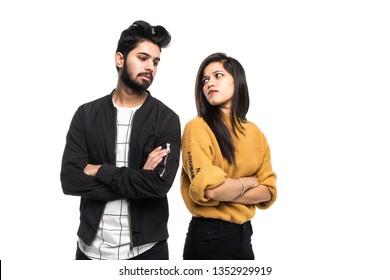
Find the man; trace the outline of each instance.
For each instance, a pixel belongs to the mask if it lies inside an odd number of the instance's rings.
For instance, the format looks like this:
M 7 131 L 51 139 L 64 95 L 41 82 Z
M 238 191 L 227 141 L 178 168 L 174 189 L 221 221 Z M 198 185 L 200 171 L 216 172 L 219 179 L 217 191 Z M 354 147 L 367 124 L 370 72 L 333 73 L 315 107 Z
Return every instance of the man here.
M 167 47 L 172 37 L 163 26 L 152 26 L 144 21 L 136 21 L 127 29 L 123 31 L 119 40 L 115 57 L 118 79 L 116 88 L 108 95 L 80 106 L 73 117 L 66 139 L 66 143 L 62 161 L 61 178 L 63 192 L 68 195 L 80 196 L 80 223 L 78 231 L 78 244 L 75 259 L 168 259 L 168 208 L 167 193 L 173 184 L 179 164 L 181 131 L 179 118 L 176 113 L 151 95 L 147 89 L 153 82 L 160 59 L 161 48 Z

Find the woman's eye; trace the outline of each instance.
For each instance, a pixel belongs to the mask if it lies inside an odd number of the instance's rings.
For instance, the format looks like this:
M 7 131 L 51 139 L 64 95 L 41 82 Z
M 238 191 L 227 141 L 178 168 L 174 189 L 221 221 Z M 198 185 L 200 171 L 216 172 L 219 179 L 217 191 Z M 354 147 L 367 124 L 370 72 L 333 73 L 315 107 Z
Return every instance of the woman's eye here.
M 203 80 L 202 78 L 202 84 L 206 84 L 209 80 L 208 78 L 204 78 Z

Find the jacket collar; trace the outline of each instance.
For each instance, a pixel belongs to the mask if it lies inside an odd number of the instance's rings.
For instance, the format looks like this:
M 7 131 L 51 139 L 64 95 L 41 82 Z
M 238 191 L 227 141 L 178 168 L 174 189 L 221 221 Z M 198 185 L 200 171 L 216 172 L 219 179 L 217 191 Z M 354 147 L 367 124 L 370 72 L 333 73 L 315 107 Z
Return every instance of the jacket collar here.
M 113 102 L 112 99 L 113 94 L 115 90 L 115 88 L 114 88 L 109 95 L 106 96 L 106 98 L 105 102 L 110 108 L 114 109 L 115 107 Z M 141 105 L 140 109 L 146 105 L 150 103 L 153 98 L 151 95 L 150 91 L 146 90 L 147 94 L 148 94 L 146 99 L 142 105 Z

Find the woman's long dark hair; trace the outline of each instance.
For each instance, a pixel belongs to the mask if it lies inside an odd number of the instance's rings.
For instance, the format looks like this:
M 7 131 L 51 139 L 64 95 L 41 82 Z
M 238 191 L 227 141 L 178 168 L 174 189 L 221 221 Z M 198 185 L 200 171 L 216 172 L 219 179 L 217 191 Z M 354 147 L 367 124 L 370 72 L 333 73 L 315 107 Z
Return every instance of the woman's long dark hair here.
M 207 100 L 203 92 L 203 85 L 202 81 L 205 69 L 210 63 L 217 62 L 221 62 L 225 70 L 233 76 L 234 82 L 234 90 L 230 112 L 230 118 L 232 125 L 233 132 L 237 137 L 237 130 L 243 133 L 243 128 L 242 123 L 247 122 L 246 117 L 249 107 L 249 95 L 245 72 L 243 67 L 237 60 L 222 53 L 215 53 L 208 56 L 201 64 L 198 70 L 195 88 L 195 99 L 198 116 L 203 118 L 215 135 L 221 150 L 223 157 L 231 164 L 235 164 L 235 149 L 232 137 L 228 129 L 227 125 L 223 119 L 223 114 L 218 106 L 212 106 Z

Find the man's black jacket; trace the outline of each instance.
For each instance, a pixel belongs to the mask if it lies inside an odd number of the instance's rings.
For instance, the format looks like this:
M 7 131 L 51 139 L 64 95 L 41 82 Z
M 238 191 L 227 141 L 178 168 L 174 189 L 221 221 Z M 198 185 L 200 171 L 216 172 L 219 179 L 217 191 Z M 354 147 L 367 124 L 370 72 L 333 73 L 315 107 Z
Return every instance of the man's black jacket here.
M 89 246 L 95 237 L 106 202 L 126 197 L 130 203 L 130 217 L 133 245 L 137 246 L 148 243 L 168 239 L 167 223 L 169 214 L 167 195 L 174 181 L 179 166 L 181 130 L 179 117 L 171 109 L 149 94 L 143 105 L 135 113 L 131 134 L 128 167 L 115 167 L 116 157 L 115 151 L 116 141 L 116 117 L 117 111 L 113 104 L 111 94 L 80 106 L 73 117 L 66 139 L 66 143 L 62 160 L 61 177 L 62 188 L 64 193 L 81 197 L 80 208 L 80 224 L 77 235 Z M 166 148 L 168 142 L 170 150 L 167 159 L 162 161 L 154 170 L 142 170 L 143 166 L 150 152 L 159 146 Z M 86 175 L 83 170 L 88 163 L 102 165 L 95 177 Z

